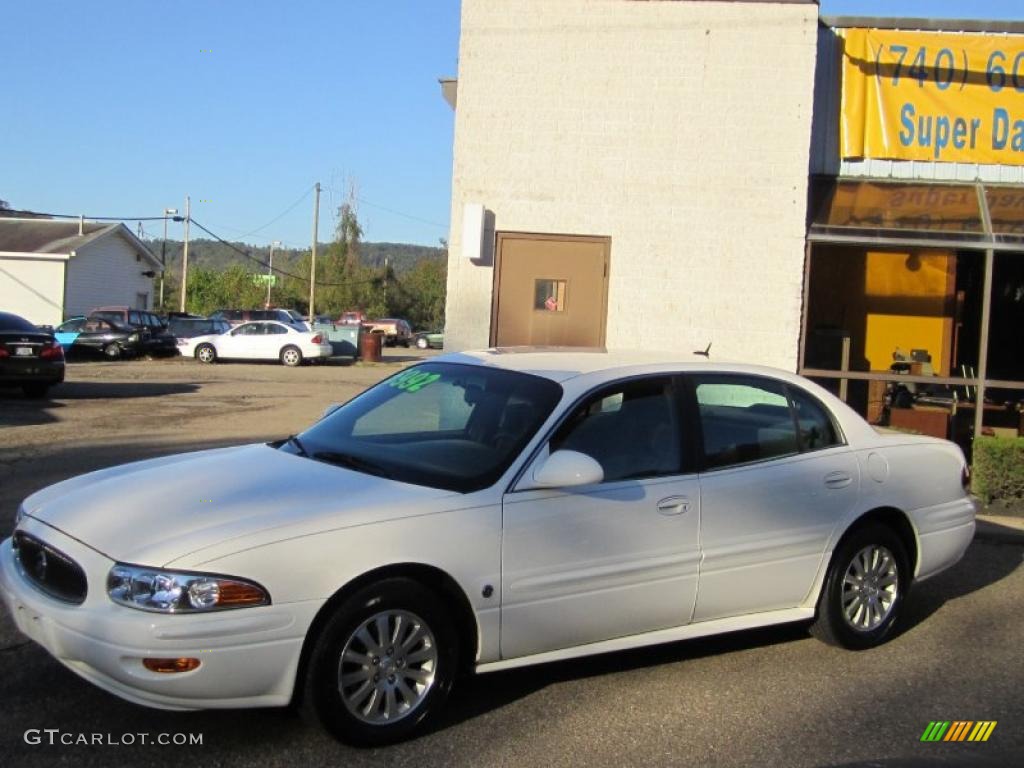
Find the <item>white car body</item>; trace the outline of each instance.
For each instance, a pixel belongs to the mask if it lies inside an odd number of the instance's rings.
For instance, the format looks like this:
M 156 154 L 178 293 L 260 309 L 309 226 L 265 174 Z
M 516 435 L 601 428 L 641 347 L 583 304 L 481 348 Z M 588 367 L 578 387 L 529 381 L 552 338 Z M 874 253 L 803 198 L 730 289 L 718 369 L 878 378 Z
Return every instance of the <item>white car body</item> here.
M 304 360 L 329 358 L 333 352 L 330 341 L 321 333 L 300 330 L 293 325 L 276 321 L 249 321 L 241 324 L 222 334 L 206 339 L 206 343 L 212 345 L 216 351 L 217 358 L 228 360 L 280 360 L 284 349 L 288 347 L 298 347 Z M 193 356 L 203 342 L 193 339 L 191 347 Z
M 916 581 L 956 564 L 973 538 L 975 505 L 962 485 L 963 455 L 953 443 L 920 436 L 879 434 L 836 397 L 805 379 L 773 369 L 692 360 L 663 363 L 651 355 L 485 351 L 441 356 L 432 362 L 501 368 L 531 373 L 560 384 L 562 399 L 495 483 L 467 494 L 401 482 L 315 461 L 261 444 L 175 455 L 103 470 L 56 484 L 26 498 L 17 528 L 80 563 L 90 587 L 82 605 L 70 605 L 41 592 L 25 575 L 8 539 L 0 546 L 0 591 L 19 629 L 76 673 L 124 699 L 164 709 L 190 709 L 286 705 L 292 698 L 304 642 L 317 615 L 342 588 L 367 574 L 394 567 L 431 569 L 456 587 L 473 636 L 465 639 L 478 673 L 773 624 L 813 618 L 834 548 L 855 521 L 874 510 L 887 509 L 905 521 Z M 768 377 L 808 392 L 831 412 L 845 439 L 835 447 L 711 471 L 560 489 L 537 487 L 536 478 L 547 457 L 549 432 L 580 398 L 607 383 L 658 374 L 688 375 L 702 372 Z M 266 587 L 271 605 L 205 614 L 156 614 L 114 604 L 103 587 L 115 562 L 242 577 Z M 144 656 L 201 657 L 202 667 L 183 674 L 158 674 L 141 666 Z
M 205 334 L 200 336 L 190 337 L 178 337 L 177 342 L 179 353 L 182 357 L 195 357 L 196 347 L 205 342 L 212 342 L 221 334 Z

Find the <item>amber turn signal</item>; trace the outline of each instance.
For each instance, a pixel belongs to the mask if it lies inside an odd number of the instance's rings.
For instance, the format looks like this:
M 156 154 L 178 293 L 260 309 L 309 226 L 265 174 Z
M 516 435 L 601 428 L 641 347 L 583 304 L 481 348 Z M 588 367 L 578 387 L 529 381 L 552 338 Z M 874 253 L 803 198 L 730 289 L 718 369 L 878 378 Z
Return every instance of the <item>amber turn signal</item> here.
M 195 658 L 144 658 L 143 663 L 144 667 L 151 671 L 159 673 L 173 673 L 188 672 L 197 669 L 201 663 L 199 659 Z

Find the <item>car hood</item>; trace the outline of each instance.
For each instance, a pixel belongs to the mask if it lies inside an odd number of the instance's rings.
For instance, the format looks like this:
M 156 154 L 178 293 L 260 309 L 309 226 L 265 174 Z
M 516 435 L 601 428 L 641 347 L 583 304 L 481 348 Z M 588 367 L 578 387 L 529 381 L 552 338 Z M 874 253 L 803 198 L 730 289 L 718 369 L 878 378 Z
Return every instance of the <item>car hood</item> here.
M 59 530 L 116 561 L 159 566 L 214 547 L 223 552 L 225 542 L 237 543 L 237 550 L 274 540 L 430 512 L 436 501 L 453 496 L 452 492 L 411 485 L 344 469 L 259 444 L 176 455 L 111 468 L 73 478 L 44 489 L 24 500 L 24 513 Z

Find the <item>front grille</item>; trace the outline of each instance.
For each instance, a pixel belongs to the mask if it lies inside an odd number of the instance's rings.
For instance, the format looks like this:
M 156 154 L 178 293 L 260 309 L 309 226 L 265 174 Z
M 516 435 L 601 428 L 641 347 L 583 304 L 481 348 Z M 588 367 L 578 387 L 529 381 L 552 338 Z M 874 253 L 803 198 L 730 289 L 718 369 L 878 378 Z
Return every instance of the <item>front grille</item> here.
M 24 574 L 36 587 L 51 597 L 68 603 L 79 604 L 84 602 L 87 592 L 87 581 L 84 571 L 73 559 L 29 534 L 19 531 L 14 534 L 14 551 Z

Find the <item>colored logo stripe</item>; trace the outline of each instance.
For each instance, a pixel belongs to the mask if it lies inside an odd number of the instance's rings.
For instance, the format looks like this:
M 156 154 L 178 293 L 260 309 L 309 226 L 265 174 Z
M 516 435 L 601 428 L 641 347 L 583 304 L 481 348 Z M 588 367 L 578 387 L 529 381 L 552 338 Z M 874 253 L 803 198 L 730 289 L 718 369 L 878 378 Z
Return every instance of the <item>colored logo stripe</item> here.
M 933 742 L 942 741 L 953 742 L 972 741 L 979 742 L 988 740 L 998 721 L 930 721 L 919 740 L 923 742 Z

